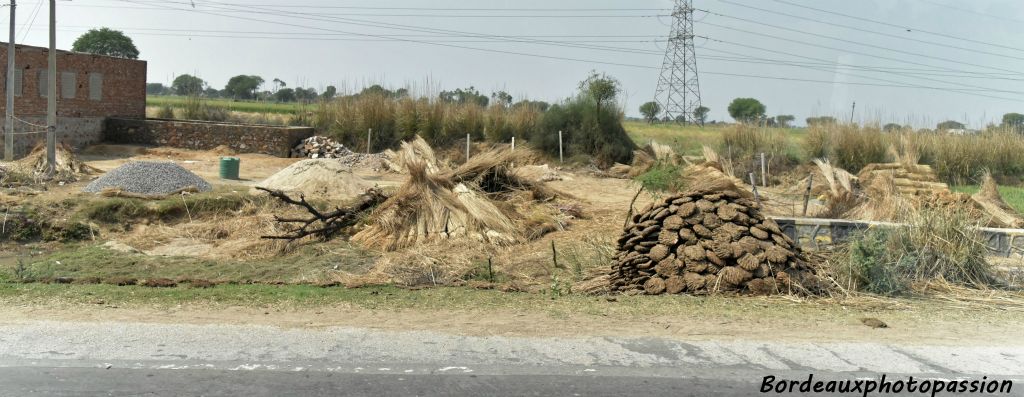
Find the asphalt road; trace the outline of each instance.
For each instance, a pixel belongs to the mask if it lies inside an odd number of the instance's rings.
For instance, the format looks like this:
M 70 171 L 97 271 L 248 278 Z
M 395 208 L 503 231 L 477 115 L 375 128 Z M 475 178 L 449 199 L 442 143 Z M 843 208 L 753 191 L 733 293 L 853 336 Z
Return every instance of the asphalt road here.
M 981 378 L 1014 380 L 1016 385 L 1011 395 L 1024 395 L 1024 347 L 1018 346 L 941 346 L 895 346 L 867 343 L 787 343 L 737 340 L 691 341 L 637 337 L 534 338 L 490 336 L 463 336 L 421 331 L 395 332 L 350 328 L 287 329 L 262 326 L 113 323 L 82 323 L 32 321 L 0 325 L 0 396 L 331 396 L 335 395 L 400 396 L 519 396 L 542 395 L 588 396 L 621 395 L 660 396 L 715 395 L 730 396 L 795 394 L 758 393 L 764 376 L 803 381 L 812 373 L 816 380 L 865 380 L 886 374 L 890 380 L 907 378 L 950 380 Z

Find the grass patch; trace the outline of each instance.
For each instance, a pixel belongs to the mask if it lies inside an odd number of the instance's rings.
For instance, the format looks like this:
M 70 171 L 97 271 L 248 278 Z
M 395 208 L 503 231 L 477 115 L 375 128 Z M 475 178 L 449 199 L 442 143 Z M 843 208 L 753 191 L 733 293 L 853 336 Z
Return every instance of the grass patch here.
M 22 258 L 0 266 L 0 280 L 35 281 L 47 282 L 61 278 L 69 278 L 73 280 L 96 280 L 107 282 L 114 280 L 135 279 L 206 280 L 223 283 L 311 283 L 315 284 L 332 281 L 341 272 L 361 273 L 369 269 L 374 259 L 373 254 L 344 242 L 311 246 L 304 246 L 289 254 L 262 260 L 239 261 L 231 260 L 209 260 L 190 257 L 166 257 L 114 251 L 98 245 L 70 245 L 63 249 L 40 256 Z
M 261 196 L 253 196 L 246 193 L 216 191 L 189 195 L 175 195 L 159 200 L 147 200 L 132 198 L 99 198 L 90 200 L 82 205 L 72 218 L 91 220 L 97 222 L 109 224 L 121 224 L 133 222 L 142 219 L 157 219 L 169 222 L 215 214 L 228 214 L 237 211 L 250 204 L 261 205 L 267 201 L 267 197 Z
M 1024 188 L 1015 186 L 998 186 L 998 191 L 1006 203 L 1019 213 L 1024 213 Z M 979 185 L 952 186 L 951 189 L 955 192 L 959 192 L 973 195 L 981 189 Z
M 650 124 L 642 121 L 624 121 L 623 125 L 630 137 L 640 146 L 647 144 L 651 140 L 670 146 L 679 154 L 686 155 L 700 156 L 704 145 L 715 147 L 721 134 L 721 127 L 713 126 L 704 127 L 693 125 L 684 125 L 669 123 Z
M 634 178 L 643 185 L 647 189 L 653 191 L 658 191 L 679 192 L 683 187 L 683 179 L 681 174 L 684 167 L 682 166 L 665 163 L 658 163 L 646 172 Z

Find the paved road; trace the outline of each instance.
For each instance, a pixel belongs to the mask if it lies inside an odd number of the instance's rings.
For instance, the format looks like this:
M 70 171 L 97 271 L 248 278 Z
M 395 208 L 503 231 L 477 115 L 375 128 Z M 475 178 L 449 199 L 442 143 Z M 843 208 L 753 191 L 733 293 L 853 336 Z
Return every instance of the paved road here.
M 171 396 L 434 395 L 471 396 L 484 395 L 709 395 L 757 395 L 764 376 L 803 381 L 812 373 L 816 380 L 864 380 L 884 373 L 891 379 L 976 379 L 982 376 L 1018 381 L 1012 395 L 1024 395 L 1024 347 L 891 346 L 867 343 L 775 343 L 752 341 L 682 341 L 666 339 L 589 337 L 571 338 L 479 337 L 418 331 L 392 332 L 350 328 L 287 329 L 261 326 L 144 324 L 138 323 L 76 323 L 39 321 L 0 325 L 0 396 Z

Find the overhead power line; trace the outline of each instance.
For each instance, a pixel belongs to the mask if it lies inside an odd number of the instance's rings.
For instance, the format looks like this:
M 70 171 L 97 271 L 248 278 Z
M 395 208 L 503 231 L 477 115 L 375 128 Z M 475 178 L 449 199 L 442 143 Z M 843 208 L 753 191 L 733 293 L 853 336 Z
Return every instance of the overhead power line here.
M 286 8 L 331 9 L 385 10 L 443 11 L 480 11 L 503 12 L 567 12 L 571 11 L 584 12 L 636 11 L 671 11 L 671 8 L 594 8 L 590 7 L 580 8 L 476 8 L 454 7 L 381 7 L 359 6 L 319 5 L 305 4 L 269 3 L 259 4 L 223 2 L 218 4 L 230 6 L 251 7 Z M 143 0 L 138 3 L 155 3 L 170 4 L 191 5 L 192 3 L 188 1 Z
M 913 27 L 876 20 L 813 7 L 784 0 L 770 0 L 775 2 L 828 14 L 871 23 L 875 24 L 904 30 L 908 32 L 916 32 L 931 35 L 978 44 L 1024 52 L 1022 48 L 971 39 L 917 28 Z
M 328 12 L 318 12 L 317 15 L 326 16 L 382 17 L 405 17 L 428 18 L 525 18 L 564 19 L 600 19 L 623 18 L 656 18 L 660 16 L 669 16 L 665 14 L 557 14 L 553 15 L 545 14 L 477 14 L 447 13 L 443 14 L 418 12 L 414 13 L 403 13 L 359 12 L 355 13 L 351 12 L 336 13 Z M 89 4 L 90 3 L 78 4 L 73 3 L 62 6 L 69 7 L 102 8 L 123 10 L 127 9 L 134 10 L 162 10 L 162 8 L 146 5 L 135 7 Z
M 809 22 L 825 25 L 832 27 L 839 27 L 865 33 L 907 41 L 937 46 L 946 49 L 950 48 L 965 51 L 988 55 L 1020 60 L 1024 60 L 1024 57 L 1008 55 L 1004 54 L 981 50 L 976 48 L 955 46 L 947 42 L 939 42 L 917 39 L 889 33 L 880 32 L 876 30 L 867 29 L 849 25 L 839 24 L 782 12 L 770 9 L 762 8 L 727 0 L 717 0 L 723 3 L 731 4 L 737 6 L 743 7 L 761 12 L 789 17 Z
M 1024 73 L 1017 70 L 1000 68 L 981 64 L 952 60 L 948 58 L 896 49 L 884 46 L 869 44 L 861 42 L 787 27 L 778 25 L 770 24 L 746 18 L 737 17 L 710 11 L 705 11 L 712 15 L 773 28 L 840 42 L 893 52 L 900 54 L 923 58 L 932 59 L 945 62 L 1012 73 L 1024 74 Z M 922 66 L 940 67 L 926 64 L 921 64 L 899 59 L 884 57 L 877 55 L 854 52 L 844 48 L 842 51 L 889 60 L 895 60 L 900 62 L 916 64 Z M 773 36 L 761 33 L 756 33 L 749 31 L 731 27 L 703 22 L 705 24 L 748 33 L 758 34 L 765 37 L 778 38 L 778 36 Z M 783 38 L 782 39 L 807 45 L 817 46 L 823 48 L 835 49 L 835 48 Z
M 954 6 L 930 0 L 916 0 L 918 1 L 938 7 L 954 10 L 960 12 L 964 12 L 976 15 L 1012 22 L 1017 23 L 1024 23 L 1024 19 L 1011 18 L 1009 17 L 986 13 L 976 11 L 972 9 Z
M 883 56 L 823 45 L 776 36 L 746 30 L 723 25 L 713 24 L 705 21 L 703 24 L 751 34 L 809 46 L 834 50 L 836 51 L 865 56 L 921 66 L 932 67 L 937 66 L 902 59 Z M 949 81 L 927 77 L 916 76 L 912 74 L 902 73 L 886 72 L 893 74 L 936 82 L 964 87 L 982 89 L 994 92 L 1009 92 L 1017 94 L 1024 94 L 1024 92 L 1001 90 L 953 81 Z M 955 69 L 943 68 L 952 71 L 958 71 Z
M 434 42 L 426 40 L 410 39 L 402 39 L 397 41 L 468 50 L 531 57 L 536 58 L 609 65 L 645 69 L 659 69 L 651 66 L 603 61 L 563 56 L 555 56 L 516 51 L 511 51 Z M 375 34 L 352 32 L 309 25 L 226 14 L 196 9 L 190 11 L 195 13 L 232 19 L 266 23 L 283 26 L 350 35 L 368 37 L 388 37 Z M 1000 100 L 1017 101 L 1013 99 L 991 96 L 975 93 L 968 90 L 955 88 L 926 86 L 909 84 L 892 84 L 849 82 L 838 83 L 839 84 L 861 86 L 886 87 L 912 89 L 923 89 L 987 97 Z M 713 75 L 759 79 L 801 82 L 833 85 L 838 84 L 832 81 L 734 73 L 714 72 L 704 72 L 704 74 Z M 119 0 L 127 3 L 140 4 L 135 0 Z M 182 10 L 169 6 L 164 6 L 170 10 Z M 308 20 L 320 20 L 309 18 L 298 18 Z M 694 36 L 696 37 L 707 38 L 703 36 Z

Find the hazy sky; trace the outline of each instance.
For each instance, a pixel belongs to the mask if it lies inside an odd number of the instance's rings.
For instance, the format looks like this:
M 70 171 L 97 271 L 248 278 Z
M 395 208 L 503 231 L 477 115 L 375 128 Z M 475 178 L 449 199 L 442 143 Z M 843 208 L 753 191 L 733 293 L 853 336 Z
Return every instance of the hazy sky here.
M 635 116 L 639 105 L 653 98 L 671 20 L 671 0 L 558 0 L 472 1 L 300 0 L 281 2 L 266 0 L 62 0 L 58 2 L 58 47 L 67 48 L 87 28 L 104 26 L 126 31 L 149 63 L 149 82 L 169 83 L 177 74 L 196 74 L 220 89 L 233 74 L 256 74 L 269 81 L 278 77 L 293 87 L 334 85 L 344 92 L 375 83 L 393 87 L 410 86 L 420 90 L 474 86 L 484 92 L 507 90 L 515 97 L 552 101 L 572 95 L 579 81 L 592 69 L 609 73 L 623 82 L 626 112 Z M 977 128 L 1009 111 L 1024 112 L 1024 0 L 694 0 L 696 27 L 696 43 L 704 105 L 712 108 L 711 119 L 727 119 L 726 106 L 735 97 L 756 97 L 766 104 L 769 115 L 792 114 L 799 120 L 818 114 L 849 118 L 852 102 L 857 101 L 856 120 L 907 123 L 925 127 L 950 118 Z M 46 45 L 47 5 L 33 2 L 18 2 L 18 43 Z M 875 85 L 919 86 L 928 88 L 880 87 Z M 518 53 L 487 52 L 458 46 Z M 762 77 L 809 80 L 813 82 L 768 79 Z

